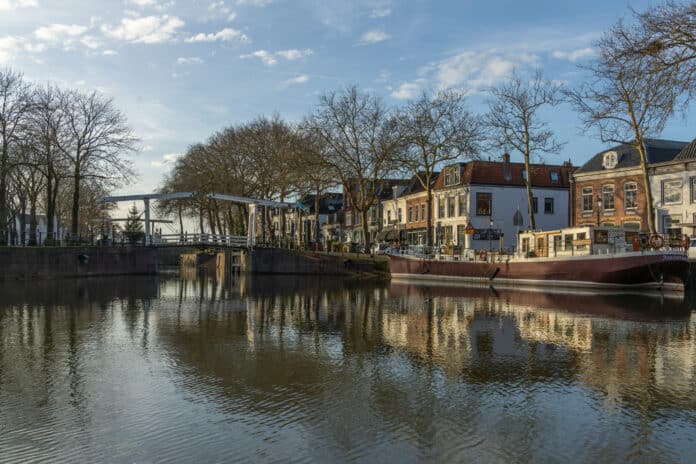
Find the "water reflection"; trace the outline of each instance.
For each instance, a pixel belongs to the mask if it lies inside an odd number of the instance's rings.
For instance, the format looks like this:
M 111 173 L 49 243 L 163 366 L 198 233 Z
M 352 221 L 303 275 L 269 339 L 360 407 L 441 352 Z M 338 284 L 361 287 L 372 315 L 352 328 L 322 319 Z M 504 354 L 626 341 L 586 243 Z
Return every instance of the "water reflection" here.
M 194 274 L 156 278 L 118 278 L 47 282 L 0 287 L 0 428 L 0 460 L 98 461 L 318 461 L 322 462 L 541 461 L 615 461 L 688 462 L 696 452 L 696 379 L 696 346 L 692 300 L 622 295 L 576 295 L 483 288 L 439 287 L 402 284 L 376 285 L 332 279 L 274 278 L 217 278 Z

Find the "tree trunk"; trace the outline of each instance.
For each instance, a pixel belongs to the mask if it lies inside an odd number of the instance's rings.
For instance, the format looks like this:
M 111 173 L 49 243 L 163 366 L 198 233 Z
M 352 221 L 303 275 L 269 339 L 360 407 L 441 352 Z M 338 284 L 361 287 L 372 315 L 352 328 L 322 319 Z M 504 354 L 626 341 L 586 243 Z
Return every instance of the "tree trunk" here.
M 29 246 L 38 246 L 37 235 L 37 217 L 36 213 L 37 211 L 36 202 L 37 204 L 36 198 L 30 198 L 30 219 L 29 242 Z
M 8 223 L 7 184 L 9 157 L 9 152 L 7 142 L 3 140 L 2 152 L 0 158 L 0 246 L 7 245 L 8 241 L 7 233 L 8 231 Z
M 363 209 L 360 213 L 362 221 L 362 226 L 364 249 L 364 253 L 370 253 L 370 248 L 371 244 L 370 243 L 369 233 L 368 214 L 370 209 L 369 207 Z
M 524 155 L 525 168 L 526 174 L 526 178 L 525 182 L 526 188 L 530 225 L 531 230 L 535 230 L 536 228 L 534 211 L 533 206 L 533 197 L 531 181 L 530 159 L 530 155 L 528 151 Z M 490 206 L 491 217 L 492 215 L 492 203 Z
M 26 227 L 26 212 L 27 206 L 25 198 L 20 198 L 20 211 L 19 224 L 20 228 L 19 235 L 20 244 L 23 246 L 27 246 Z
M 204 213 L 202 205 L 200 208 L 199 206 L 199 220 L 200 234 L 204 234 L 205 233 L 204 224 Z
M 55 205 L 52 198 L 53 180 L 50 174 L 46 178 L 46 227 L 47 239 L 52 239 L 54 230 L 54 221 Z
M 645 185 L 646 209 L 646 213 L 649 233 L 652 235 L 656 233 L 655 218 L 653 204 L 652 189 L 649 180 L 649 176 L 647 158 L 642 138 L 638 140 L 637 146 L 641 161 L 641 167 L 644 185 Z
M 74 173 L 74 179 L 72 207 L 71 233 L 74 241 L 77 237 L 78 233 L 79 219 L 80 183 L 80 178 L 79 161 L 76 161 Z
M 427 247 L 433 247 L 433 218 L 432 203 L 433 203 L 431 182 L 429 178 L 427 178 L 427 186 L 426 193 L 427 191 L 426 206 L 426 214 L 427 218 L 426 223 L 426 243 Z
M 182 234 L 184 233 L 183 224 L 183 211 L 182 213 L 183 207 L 180 201 L 179 203 L 178 206 L 178 215 L 180 230 L 180 234 Z
M 319 233 L 320 229 L 319 218 L 320 194 L 318 189 L 315 194 L 315 202 L 314 206 L 315 210 L 314 218 L 315 222 L 314 233 L 315 251 L 316 249 L 318 252 L 319 243 Z

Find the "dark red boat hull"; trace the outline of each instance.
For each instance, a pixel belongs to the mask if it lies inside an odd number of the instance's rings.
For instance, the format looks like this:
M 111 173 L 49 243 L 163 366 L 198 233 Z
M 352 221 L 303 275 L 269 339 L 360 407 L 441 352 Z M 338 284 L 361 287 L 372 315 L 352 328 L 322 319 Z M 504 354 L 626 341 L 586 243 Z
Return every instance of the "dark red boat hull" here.
M 682 291 L 688 275 L 688 261 L 684 253 L 653 253 L 578 257 L 566 259 L 537 259 L 482 262 L 425 259 L 396 255 L 389 255 L 389 270 L 393 277 L 428 278 L 438 279 L 442 281 L 451 280 L 476 281 L 482 282 L 491 281 L 508 284 L 533 285 L 541 284 L 559 286 L 589 287 L 672 288 Z

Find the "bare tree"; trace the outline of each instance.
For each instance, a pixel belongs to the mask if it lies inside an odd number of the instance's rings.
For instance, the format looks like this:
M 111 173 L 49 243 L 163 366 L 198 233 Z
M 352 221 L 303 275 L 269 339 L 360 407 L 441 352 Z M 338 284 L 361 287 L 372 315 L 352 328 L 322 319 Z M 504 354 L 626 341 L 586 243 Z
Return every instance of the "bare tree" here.
M 539 113 L 544 107 L 557 105 L 561 100 L 559 85 L 543 79 L 541 72 L 537 71 L 530 82 L 515 72 L 511 79 L 490 90 L 492 96 L 489 101 L 489 111 L 485 118 L 485 123 L 493 146 L 505 148 L 512 147 L 523 155 L 526 175 L 525 181 L 530 224 L 533 230 L 536 226 L 533 205 L 531 159 L 532 155 L 550 154 L 559 152 L 563 144 L 557 141 L 552 130 L 548 129 L 548 124 L 541 120 Z
M 626 48 L 625 35 L 621 34 L 622 27 L 619 23 L 597 43 L 601 54 L 584 68 L 589 72 L 589 80 L 576 89 L 565 92 L 576 109 L 581 114 L 585 128 L 593 128 L 597 130 L 602 141 L 626 145 L 635 149 L 640 157 L 640 163 L 646 195 L 646 208 L 649 232 L 653 235 L 656 230 L 652 194 L 648 173 L 648 160 L 644 141 L 646 137 L 659 135 L 668 119 L 672 116 L 682 91 L 680 84 L 681 77 L 674 73 L 674 68 L 655 69 L 650 56 L 636 56 L 628 57 L 625 53 Z
M 634 12 L 635 23 L 629 24 L 620 21 L 613 27 L 611 33 L 621 47 L 614 52 L 623 59 L 640 61 L 646 59 L 650 72 L 662 73 L 667 71 L 674 76 L 681 90 L 692 95 L 696 92 L 696 1 L 681 3 L 669 1 L 661 5 L 654 6 L 642 12 Z
M 424 93 L 416 100 L 410 101 L 398 115 L 399 133 L 404 144 L 403 149 L 396 152 L 395 160 L 414 175 L 427 193 L 427 246 L 433 246 L 432 228 L 433 211 L 432 204 L 432 190 L 436 169 L 444 163 L 450 163 L 464 156 L 473 157 L 478 153 L 481 140 L 480 120 L 466 110 L 464 96 L 459 92 L 449 90 L 440 92 L 433 97 Z
M 94 92 L 85 94 L 73 91 L 64 93 L 65 115 L 69 141 L 60 145 L 61 152 L 69 159 L 72 171 L 72 181 L 71 234 L 78 235 L 81 182 L 86 179 L 99 180 L 104 186 L 114 186 L 131 180 L 134 175 L 129 163 L 124 159 L 124 155 L 135 150 L 137 141 L 127 123 L 124 115 L 114 105 L 112 100 Z
M 327 162 L 327 145 L 320 139 L 313 137 L 313 133 L 306 124 L 300 125 L 300 131 L 304 134 L 303 138 L 298 136 L 295 152 L 288 165 L 290 174 L 297 180 L 299 194 L 314 194 L 314 232 L 315 242 L 317 245 L 320 233 L 320 204 L 322 199 L 328 191 L 338 185 L 332 165 Z
M 355 85 L 340 92 L 331 92 L 321 96 L 318 109 L 306 120 L 313 137 L 326 145 L 325 160 L 333 172 L 342 181 L 349 205 L 360 214 L 365 252 L 369 252 L 370 244 L 368 221 L 368 212 L 375 203 L 381 182 L 394 170 L 394 155 L 399 146 L 400 141 L 396 130 L 396 125 L 382 101 L 374 95 L 359 91 Z
M 63 93 L 59 88 L 49 85 L 34 89 L 32 103 L 27 130 L 27 135 L 33 153 L 31 157 L 34 168 L 39 170 L 43 177 L 47 234 L 48 243 L 52 240 L 57 229 L 55 222 L 59 188 L 61 187 L 61 181 L 69 177 L 68 166 L 68 160 L 58 147 L 69 145 L 70 136 L 67 132 Z
M 7 231 L 9 207 L 8 188 L 9 176 L 13 165 L 10 154 L 13 148 L 17 143 L 30 106 L 29 86 L 24 82 L 22 74 L 16 72 L 9 68 L 0 68 L 0 245 L 6 245 L 8 241 Z

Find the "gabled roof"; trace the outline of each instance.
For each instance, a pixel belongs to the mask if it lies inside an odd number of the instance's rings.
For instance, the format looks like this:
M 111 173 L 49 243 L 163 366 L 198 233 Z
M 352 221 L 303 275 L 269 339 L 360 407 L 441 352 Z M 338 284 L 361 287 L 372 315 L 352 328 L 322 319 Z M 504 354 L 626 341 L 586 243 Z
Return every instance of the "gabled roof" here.
M 640 166 L 640 155 L 634 147 L 623 144 L 608 149 L 596 154 L 575 172 L 578 173 L 586 173 L 606 170 L 603 166 L 604 154 L 610 151 L 614 151 L 618 154 L 617 163 L 614 169 L 628 168 Z M 687 145 L 687 142 L 658 139 L 644 139 L 648 164 L 651 164 L 673 160 Z
M 696 159 L 696 138 L 693 141 L 684 147 L 674 159 L 677 160 L 687 160 Z
M 466 184 L 525 187 L 525 181 L 523 174 L 525 167 L 524 163 L 507 163 L 503 161 L 482 161 L 476 160 L 465 163 L 459 163 L 453 166 L 459 166 L 460 172 L 460 184 Z M 569 164 L 558 165 L 530 164 L 531 182 L 533 187 L 568 188 L 570 177 L 575 168 Z M 433 189 L 443 189 L 451 186 L 445 187 L 444 182 L 445 176 L 439 175 Z M 552 178 L 552 172 L 555 173 Z
M 328 192 L 321 196 L 319 203 L 319 214 L 332 214 L 337 212 L 343 207 L 343 197 L 342 193 Z M 314 212 L 314 204 L 315 194 L 309 194 L 304 196 L 303 196 L 299 202 L 305 207 L 305 212 L 313 214 Z

